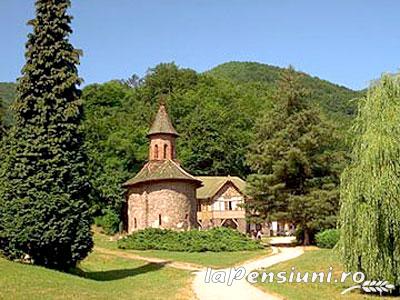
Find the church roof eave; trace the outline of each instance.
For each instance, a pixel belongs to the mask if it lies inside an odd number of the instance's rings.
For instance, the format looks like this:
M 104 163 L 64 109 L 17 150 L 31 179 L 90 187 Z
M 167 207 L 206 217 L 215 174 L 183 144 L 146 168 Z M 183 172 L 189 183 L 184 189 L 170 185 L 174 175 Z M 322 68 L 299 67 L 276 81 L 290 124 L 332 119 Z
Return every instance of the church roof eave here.
M 202 182 L 198 179 L 188 173 L 173 160 L 164 160 L 160 161 L 150 161 L 145 164 L 142 169 L 138 172 L 136 176 L 126 182 L 121 186 L 128 187 L 142 183 L 158 181 L 165 181 L 169 180 L 180 181 L 187 181 L 195 183 L 198 187 L 202 187 Z

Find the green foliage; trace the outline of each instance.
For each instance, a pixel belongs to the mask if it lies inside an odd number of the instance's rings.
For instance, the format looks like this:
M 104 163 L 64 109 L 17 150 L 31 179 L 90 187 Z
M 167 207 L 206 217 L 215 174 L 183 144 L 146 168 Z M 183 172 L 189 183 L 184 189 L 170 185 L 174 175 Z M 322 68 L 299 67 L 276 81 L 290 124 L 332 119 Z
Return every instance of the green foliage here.
M 264 247 L 257 241 L 252 240 L 245 235 L 235 230 L 221 227 L 205 231 L 193 230 L 180 232 L 169 230 L 151 228 L 137 231 L 126 237 L 118 241 L 118 247 L 122 249 L 143 250 L 164 250 L 171 251 L 194 252 L 201 252 L 210 251 L 212 252 L 254 250 L 261 249 Z
M 250 172 L 245 159 L 248 146 L 252 140 L 252 130 L 261 112 L 271 110 L 276 82 L 267 85 L 256 78 L 263 72 L 267 74 L 269 69 L 261 68 L 256 64 L 259 71 L 255 72 L 255 77 L 242 84 L 235 80 L 229 78 L 214 76 L 214 72 L 199 74 L 192 70 L 178 67 L 173 63 L 162 63 L 150 69 L 143 79 L 135 75 L 124 81 L 112 81 L 102 84 L 93 84 L 84 88 L 82 97 L 85 107 L 85 119 L 84 123 L 85 145 L 89 160 L 88 168 L 90 184 L 92 188 L 90 196 L 91 212 L 95 215 L 100 213 L 102 209 L 110 207 L 117 213 L 121 212 L 124 199 L 121 183 L 136 174 L 147 158 L 148 148 L 147 132 L 156 111 L 161 93 L 165 95 L 169 113 L 176 129 L 180 134 L 177 147 L 178 158 L 186 169 L 194 175 L 238 175 L 245 178 Z M 337 95 L 344 103 L 348 98 L 344 92 Z M 336 91 L 332 87 L 331 94 L 336 96 Z
M 2 98 L 0 96 L 0 142 L 2 141 L 3 137 L 5 134 L 5 127 L 6 127 L 4 119 L 5 117 L 5 113 L 4 102 Z
M 176 127 L 181 136 L 178 141 L 179 157 L 183 165 L 192 173 L 196 175 L 224 175 L 229 174 L 245 177 L 249 171 L 245 163 L 245 151 L 251 140 L 250 132 L 254 124 L 253 117 L 257 115 L 260 108 L 264 108 L 267 95 L 255 90 L 244 90 L 227 81 L 219 80 L 203 75 L 199 77 L 196 89 L 170 99 L 170 109 L 171 117 L 176 120 Z
M 70 26 L 71 17 L 66 13 L 71 1 L 65 0 L 36 0 L 36 18 L 29 23 L 33 26 L 33 33 L 29 34 L 27 45 L 26 60 L 18 86 L 18 96 L 14 106 L 14 123 L 5 143 L 6 157 L 1 171 L 0 196 L 0 250 L 9 259 L 19 259 L 28 256 L 37 264 L 58 269 L 67 269 L 86 257 L 93 244 L 90 229 L 91 220 L 88 210 L 88 182 L 86 174 L 86 159 L 82 146 L 82 136 L 79 129 L 82 117 L 82 105 L 79 99 L 81 93 L 77 86 L 81 81 L 78 76 L 76 66 L 79 62 L 79 52 L 68 42 L 68 36 L 72 32 Z
M 4 110 L 3 121 L 5 123 L 3 123 L 6 127 L 10 127 L 12 124 L 12 113 L 10 109 L 9 108 L 11 104 L 15 101 L 16 95 L 16 89 L 17 85 L 15 83 L 7 82 L 0 82 L 0 97 L 3 101 L 3 105 L 2 106 Z
M 101 227 L 104 233 L 108 235 L 112 235 L 115 234 L 119 231 L 120 219 L 119 214 L 117 214 L 114 210 L 110 209 L 107 209 L 103 210 L 103 214 L 100 216 L 95 217 L 94 221 L 97 226 Z
M 344 262 L 347 270 L 352 271 L 363 271 L 369 279 L 386 280 L 397 286 L 400 286 L 400 165 L 399 161 L 400 149 L 400 76 L 392 77 L 385 74 L 382 79 L 371 87 L 366 97 L 361 100 L 358 113 L 351 132 L 354 137 L 351 163 L 344 171 L 341 178 L 341 211 L 340 218 L 341 238 L 340 243 Z
M 85 136 L 85 148 L 89 159 L 88 168 L 88 173 L 91 186 L 91 210 L 93 214 L 99 214 L 101 210 L 110 207 L 119 213 L 122 207 L 123 197 L 123 190 L 120 185 L 137 172 L 146 158 L 147 150 L 147 140 L 146 135 L 148 118 L 141 116 L 149 111 L 144 104 L 137 101 L 131 88 L 117 81 L 113 81 L 100 85 L 89 85 L 84 89 L 82 97 L 85 107 L 85 119 L 83 124 Z
M 0 98 L 4 99 L 5 103 L 7 106 L 15 100 L 16 96 L 16 90 L 17 86 L 15 83 L 9 82 L 0 82 Z
M 148 150 L 148 141 L 146 135 L 157 108 L 160 95 L 165 93 L 169 113 L 177 130 L 181 136 L 178 140 L 178 157 L 184 167 L 193 174 L 202 175 L 224 175 L 228 174 L 246 176 L 248 169 L 244 160 L 246 148 L 250 141 L 250 131 L 253 125 L 253 118 L 264 105 L 267 96 L 256 89 L 242 89 L 229 82 L 198 74 L 191 70 L 178 68 L 175 64 L 161 64 L 150 70 L 147 75 L 140 80 L 134 77 L 133 83 L 116 81 L 86 86 L 82 98 L 85 104 L 85 120 L 84 124 L 86 147 L 89 158 L 89 174 L 92 191 L 91 195 L 92 213 L 98 213 L 106 207 L 111 207 L 117 212 L 121 211 L 124 198 L 121 183 L 133 176 L 140 169 L 147 158 Z
M 296 72 L 300 85 L 308 89 L 312 95 L 311 104 L 320 106 L 333 117 L 344 119 L 354 114 L 356 110 L 356 103 L 350 100 L 357 98 L 361 93 L 353 91 L 345 87 L 334 84 L 316 77 L 312 77 L 307 74 L 300 72 Z M 279 81 L 280 75 L 284 69 L 277 67 L 254 62 L 230 62 L 219 65 L 208 72 L 208 73 L 219 78 L 227 79 L 239 83 L 252 83 L 256 82 L 264 84 L 268 88 L 274 88 Z
M 335 247 L 339 240 L 340 236 L 340 231 L 337 229 L 329 229 L 318 233 L 315 237 L 317 246 L 321 248 L 326 248 L 331 249 Z
M 250 145 L 250 149 L 247 160 L 252 169 L 255 173 L 248 177 L 248 192 L 253 198 L 246 204 L 251 215 L 250 219 L 256 222 L 277 219 L 289 220 L 301 227 L 304 233 L 303 242 L 307 245 L 310 241 L 310 235 L 315 231 L 335 226 L 336 220 L 335 216 L 338 206 L 338 177 L 344 161 L 340 152 L 336 148 L 335 139 L 337 135 L 333 126 L 324 120 L 319 110 L 309 106 L 306 100 L 309 95 L 299 84 L 298 75 L 289 67 L 282 75 L 276 97 L 275 106 L 272 110 L 268 110 L 258 121 L 255 128 L 254 140 Z
M 238 84 L 258 83 L 264 85 L 264 88 L 274 88 L 278 80 L 283 69 L 275 66 L 253 62 L 243 62 L 234 61 L 230 62 L 227 62 L 219 65 L 207 72 L 209 75 L 234 82 Z

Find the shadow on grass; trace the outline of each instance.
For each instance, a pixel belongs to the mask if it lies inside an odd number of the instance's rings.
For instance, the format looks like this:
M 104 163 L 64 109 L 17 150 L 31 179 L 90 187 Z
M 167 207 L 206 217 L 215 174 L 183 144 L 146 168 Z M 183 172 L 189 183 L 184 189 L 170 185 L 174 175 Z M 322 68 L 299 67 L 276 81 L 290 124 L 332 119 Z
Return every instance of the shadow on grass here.
M 109 281 L 118 280 L 143 274 L 151 272 L 157 271 L 163 268 L 167 263 L 149 263 L 140 267 L 129 269 L 120 269 L 103 271 L 89 272 L 83 270 L 78 268 L 71 270 L 71 274 L 79 276 L 84 278 L 93 280 L 98 281 Z

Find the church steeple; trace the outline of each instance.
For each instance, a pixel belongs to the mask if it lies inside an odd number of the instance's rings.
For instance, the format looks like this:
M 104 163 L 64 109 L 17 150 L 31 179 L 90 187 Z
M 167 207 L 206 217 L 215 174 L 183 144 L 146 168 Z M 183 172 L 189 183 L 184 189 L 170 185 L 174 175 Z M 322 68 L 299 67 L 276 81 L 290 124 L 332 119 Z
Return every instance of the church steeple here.
M 179 135 L 173 126 L 165 107 L 165 104 L 161 101 L 160 106 L 152 125 L 147 135 L 150 140 L 149 155 L 149 160 L 175 160 L 176 156 L 175 151 L 175 140 Z

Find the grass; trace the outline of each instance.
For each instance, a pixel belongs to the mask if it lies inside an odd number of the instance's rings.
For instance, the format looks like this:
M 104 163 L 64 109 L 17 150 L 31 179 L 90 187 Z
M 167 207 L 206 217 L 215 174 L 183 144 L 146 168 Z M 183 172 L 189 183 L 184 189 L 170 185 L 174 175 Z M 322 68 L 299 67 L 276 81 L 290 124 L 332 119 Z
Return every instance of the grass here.
M 112 257 L 94 252 L 82 263 L 76 271 L 80 275 L 67 274 L 35 266 L 25 265 L 0 258 L 0 299 L 128 299 L 188 299 L 192 298 L 190 286 L 191 282 L 191 276 L 188 272 L 165 267 L 163 265 Z
M 109 299 L 133 299 L 137 300 L 158 299 L 193 299 L 193 294 L 191 288 L 192 274 L 188 271 L 180 270 L 162 265 L 100 253 L 95 250 L 71 273 L 64 273 L 40 267 L 11 262 L 0 257 L 0 299 Z M 267 254 L 269 250 L 213 253 L 212 252 L 198 253 L 174 252 L 152 250 L 148 251 L 134 251 L 118 250 L 116 241 L 110 241 L 109 237 L 96 232 L 94 238 L 96 247 L 127 252 L 147 257 L 153 257 L 214 267 L 224 267 L 232 265 Z
M 222 252 L 181 252 L 157 250 L 146 250 L 142 251 L 136 250 L 118 250 L 139 255 L 145 257 L 153 257 L 168 260 L 183 262 L 214 268 L 224 268 L 237 265 L 245 261 L 250 260 L 270 254 L 271 252 L 270 248 L 252 251 Z M 116 241 L 111 241 L 109 236 L 96 232 L 94 237 L 96 246 L 114 250 L 118 249 Z
M 0 257 L 0 299 L 129 299 L 145 300 L 150 299 L 193 299 L 193 294 L 191 288 L 192 275 L 187 271 L 179 270 L 162 265 L 108 255 L 94 251 L 88 258 L 83 261 L 73 273 L 69 274 L 43 268 L 8 261 Z M 257 283 L 258 288 L 274 294 L 278 294 L 288 300 L 343 299 L 357 300 L 366 299 L 395 299 L 388 297 L 381 297 L 362 294 L 356 291 L 342 296 L 341 291 L 352 285 L 350 281 L 343 283 L 289 283 Z M 269 249 L 261 251 L 247 251 L 227 253 L 193 253 L 158 251 L 154 250 L 144 251 L 118 250 L 144 256 L 211 266 L 216 267 L 224 267 L 242 262 L 268 253 Z M 329 267 L 333 268 L 333 278 L 339 278 L 342 268 L 337 255 L 333 250 L 320 250 L 308 250 L 300 257 L 268 268 L 266 272 L 290 272 L 292 267 L 301 272 L 315 272 L 328 271 Z M 110 241 L 109 237 L 95 233 L 95 246 L 114 250 L 118 249 L 115 241 Z
M 264 290 L 284 297 L 284 299 L 293 300 L 341 299 L 357 300 L 366 299 L 395 299 L 392 297 L 387 297 L 373 296 L 361 293 L 357 291 L 352 291 L 344 295 L 339 294 L 344 290 L 354 284 L 349 280 L 344 283 L 280 283 L 257 283 L 258 287 Z M 276 273 L 285 271 L 289 273 L 294 266 L 296 271 L 303 272 L 328 272 L 329 267 L 333 267 L 333 278 L 340 278 L 343 268 L 339 260 L 337 253 L 332 250 L 320 249 L 307 251 L 301 256 L 295 259 L 275 265 L 267 269 L 267 273 L 272 272 Z
M 195 264 L 207 267 L 218 268 L 224 268 L 234 266 L 239 264 L 245 261 L 254 259 L 262 256 L 266 256 L 272 252 L 268 249 L 268 250 L 245 251 L 231 252 L 203 252 L 199 253 L 179 252 L 173 252 L 157 250 L 137 251 L 128 251 L 142 256 L 149 257 L 154 257 L 169 260 L 184 262 Z

